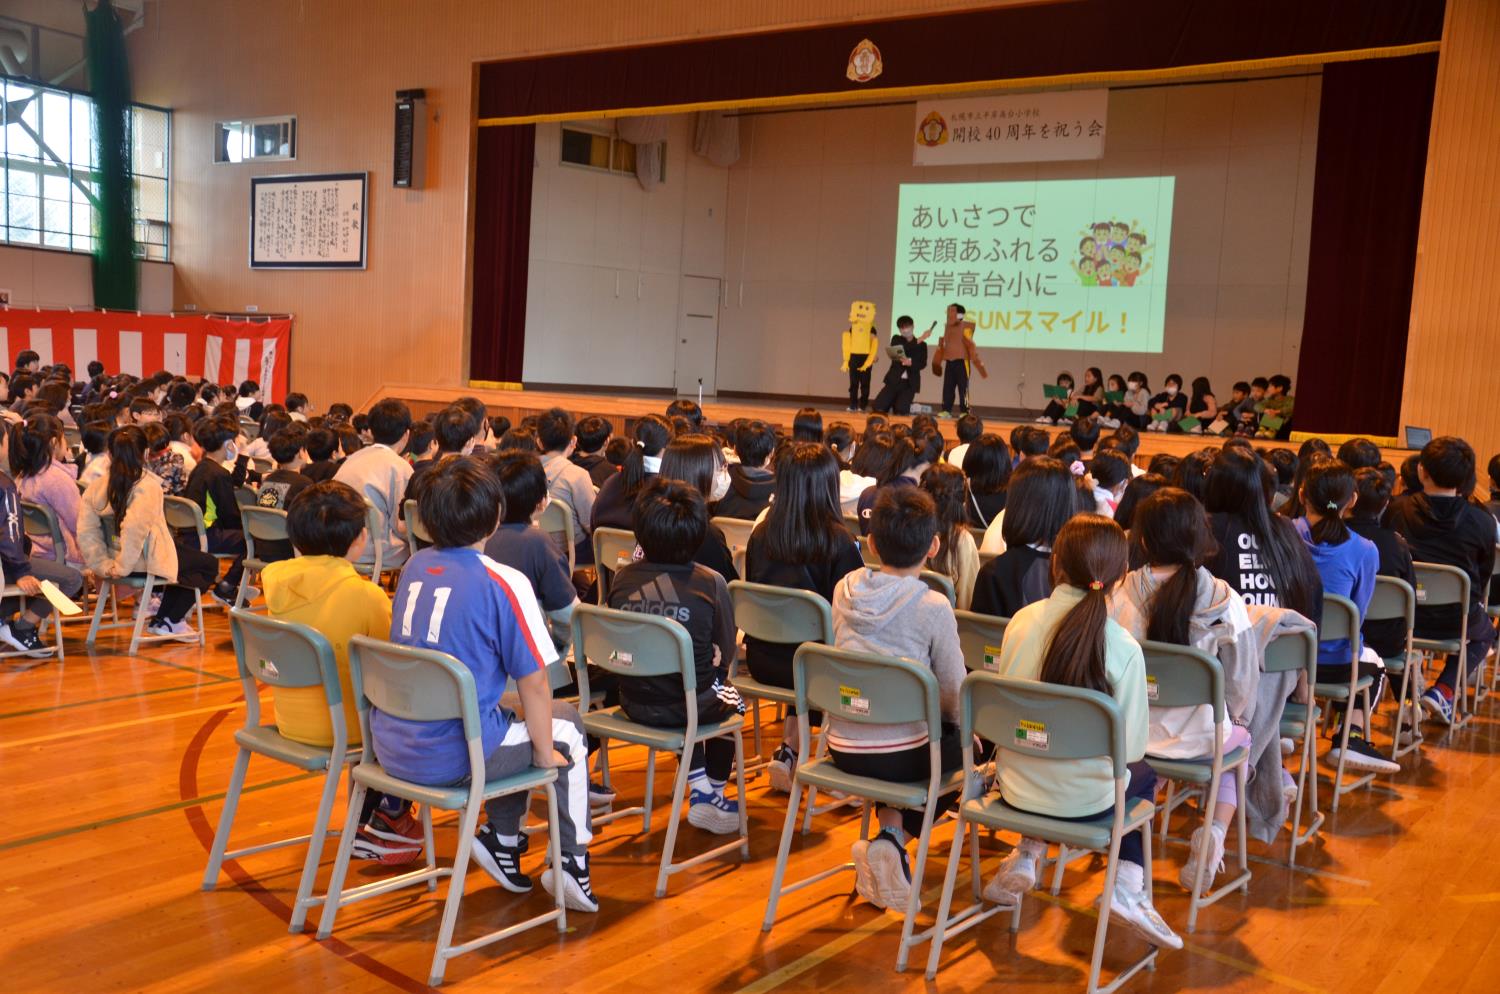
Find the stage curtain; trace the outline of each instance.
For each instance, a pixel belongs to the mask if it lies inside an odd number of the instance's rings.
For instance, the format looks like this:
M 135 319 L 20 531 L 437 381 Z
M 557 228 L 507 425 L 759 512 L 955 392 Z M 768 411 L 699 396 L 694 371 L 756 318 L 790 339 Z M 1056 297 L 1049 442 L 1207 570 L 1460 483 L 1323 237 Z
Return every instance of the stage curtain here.
M 1358 61 L 1326 65 L 1322 83 L 1306 306 L 1296 382 L 1295 430 L 1335 433 L 1398 435 L 1409 319 L 1437 57 L 1435 53 L 1400 58 Z
M 470 363 L 470 379 L 520 383 L 523 369 L 535 140 L 535 124 L 478 129 L 475 186 L 475 222 Z

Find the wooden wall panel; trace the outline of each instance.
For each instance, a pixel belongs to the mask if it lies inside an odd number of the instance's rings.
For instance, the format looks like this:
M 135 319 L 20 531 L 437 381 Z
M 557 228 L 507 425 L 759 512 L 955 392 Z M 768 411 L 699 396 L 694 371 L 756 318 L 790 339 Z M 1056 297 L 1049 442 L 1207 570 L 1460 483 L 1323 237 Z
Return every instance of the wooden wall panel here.
M 247 305 L 296 314 L 291 381 L 320 407 L 339 399 L 359 404 L 386 381 L 458 385 L 463 377 L 467 318 L 467 216 L 474 62 L 490 59 L 999 4 L 933 0 L 759 0 L 755 3 L 711 4 L 700 0 L 439 2 L 370 4 L 361 0 L 219 0 L 152 4 L 147 25 L 128 38 L 137 99 L 174 108 L 172 214 L 177 305 L 240 311 Z M 371 172 L 368 270 L 336 273 L 252 272 L 247 268 L 247 215 L 250 174 L 356 170 Z M 300 155 L 295 163 L 213 165 L 213 121 L 286 113 L 298 114 Z M 414 192 L 390 187 L 394 91 L 425 87 L 430 111 L 427 187 Z
M 1500 309 L 1496 306 L 1495 238 L 1500 229 L 1500 4 L 1492 0 L 1448 0 L 1434 101 L 1403 393 L 1403 422 L 1469 438 L 1479 455 L 1481 483 L 1484 463 L 1500 448 L 1500 412 L 1496 376 L 1500 369 Z

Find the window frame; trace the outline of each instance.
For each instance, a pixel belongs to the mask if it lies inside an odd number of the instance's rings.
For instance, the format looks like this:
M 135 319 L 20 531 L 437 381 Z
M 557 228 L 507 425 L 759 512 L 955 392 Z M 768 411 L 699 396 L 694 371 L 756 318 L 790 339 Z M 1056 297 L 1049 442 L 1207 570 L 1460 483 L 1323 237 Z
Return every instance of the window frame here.
M 257 117 L 248 117 L 214 121 L 212 135 L 213 165 L 242 165 L 269 162 L 295 162 L 300 142 L 298 114 L 283 114 Z M 258 155 L 254 153 L 255 142 L 254 131 L 258 125 L 279 124 L 289 126 L 291 154 L 272 154 Z M 250 154 L 239 159 L 220 158 L 220 133 L 229 126 L 239 126 L 242 143 L 247 141 Z

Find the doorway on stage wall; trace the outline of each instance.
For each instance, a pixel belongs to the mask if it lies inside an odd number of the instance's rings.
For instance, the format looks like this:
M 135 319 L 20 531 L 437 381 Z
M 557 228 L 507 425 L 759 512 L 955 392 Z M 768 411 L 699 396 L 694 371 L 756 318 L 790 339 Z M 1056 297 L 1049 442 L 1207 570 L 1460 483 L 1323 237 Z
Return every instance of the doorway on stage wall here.
M 719 308 L 721 295 L 721 279 L 696 276 L 682 276 L 677 341 L 675 352 L 675 385 L 678 395 L 696 397 L 700 390 L 706 396 L 716 394 L 716 370 Z

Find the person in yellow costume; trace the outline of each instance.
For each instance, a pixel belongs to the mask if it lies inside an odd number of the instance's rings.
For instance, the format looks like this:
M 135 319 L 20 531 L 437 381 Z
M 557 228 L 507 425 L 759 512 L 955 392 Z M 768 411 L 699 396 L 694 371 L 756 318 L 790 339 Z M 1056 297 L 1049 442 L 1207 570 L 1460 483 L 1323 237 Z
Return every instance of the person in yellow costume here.
M 840 370 L 849 374 L 849 411 L 853 412 L 868 409 L 871 378 L 871 369 L 878 353 L 879 334 L 873 323 L 876 313 L 875 303 L 867 301 L 853 301 L 849 313 L 850 327 L 843 332 L 842 343 L 843 363 Z

